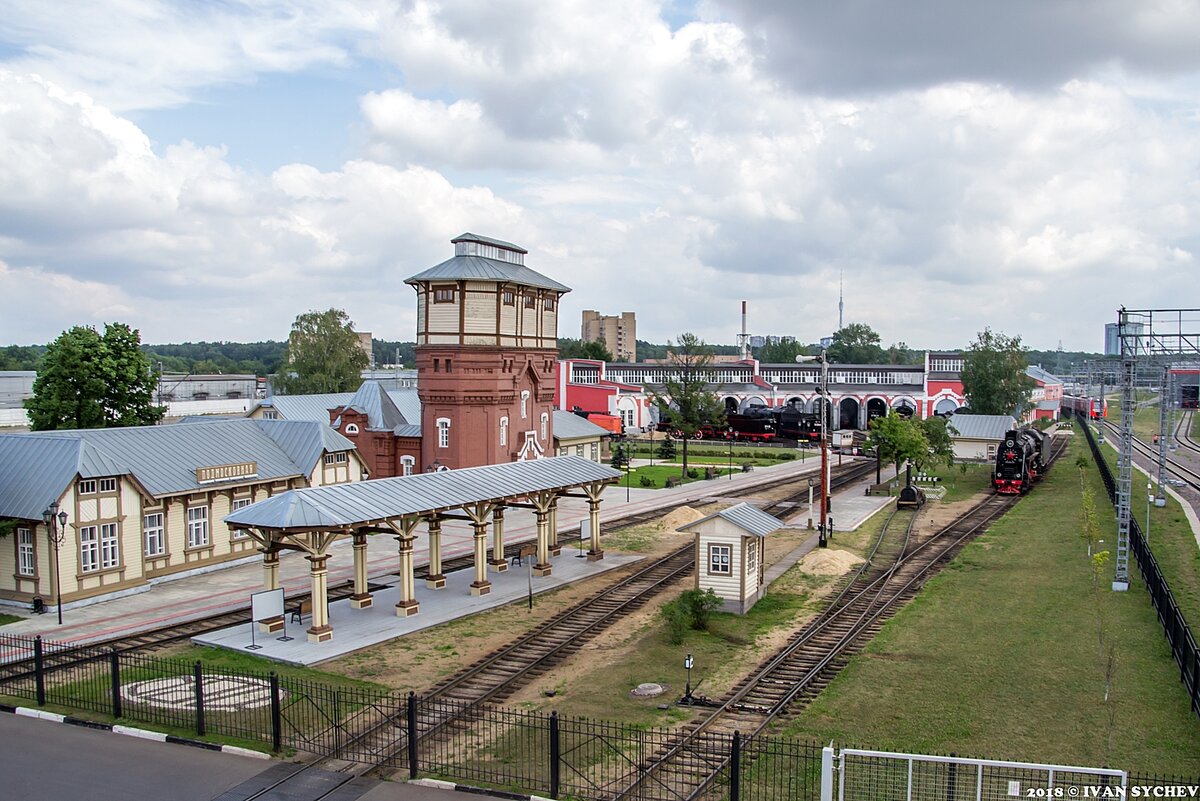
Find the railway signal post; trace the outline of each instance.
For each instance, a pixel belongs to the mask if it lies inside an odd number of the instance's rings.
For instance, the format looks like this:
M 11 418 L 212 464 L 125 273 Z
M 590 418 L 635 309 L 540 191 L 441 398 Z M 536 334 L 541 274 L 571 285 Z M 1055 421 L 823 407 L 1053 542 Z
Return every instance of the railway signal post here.
M 820 440 L 821 462 L 820 470 L 821 482 L 821 513 L 818 527 L 820 547 L 827 547 L 829 538 L 832 534 L 830 515 L 831 504 L 829 496 L 830 470 L 829 447 L 831 440 L 829 436 L 829 425 L 832 407 L 828 386 L 828 369 L 827 350 L 823 348 L 821 354 L 814 357 L 798 355 L 795 360 L 800 363 L 814 361 L 821 364 L 821 382 L 815 389 L 821 400 L 821 421 Z

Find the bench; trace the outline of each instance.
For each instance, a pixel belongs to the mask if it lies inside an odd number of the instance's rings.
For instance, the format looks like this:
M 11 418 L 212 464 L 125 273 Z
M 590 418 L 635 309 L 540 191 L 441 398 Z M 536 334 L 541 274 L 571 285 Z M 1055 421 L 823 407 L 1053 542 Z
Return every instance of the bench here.
M 706 467 L 704 476 L 705 480 L 714 480 L 717 476 L 717 469 L 710 467 Z
M 670 476 L 665 481 L 665 488 L 673 488 L 679 486 L 680 482 L 680 478 L 676 476 Z
M 517 552 L 510 560 L 510 566 L 522 565 L 525 558 L 536 558 L 537 549 L 535 545 L 522 545 Z
M 300 623 L 305 615 L 311 615 L 312 609 L 312 603 L 311 598 L 304 600 L 292 608 L 290 614 L 290 618 L 291 622 Z
M 744 463 L 742 466 L 742 473 L 748 473 L 752 471 L 754 467 L 752 463 Z

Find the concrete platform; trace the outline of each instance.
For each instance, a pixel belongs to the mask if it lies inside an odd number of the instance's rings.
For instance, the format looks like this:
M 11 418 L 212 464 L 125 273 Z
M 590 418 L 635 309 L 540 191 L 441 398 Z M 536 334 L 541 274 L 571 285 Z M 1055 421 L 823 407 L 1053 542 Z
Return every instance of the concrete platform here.
M 395 615 L 395 605 L 399 598 L 398 586 L 392 585 L 375 593 L 373 607 L 354 610 L 349 599 L 330 603 L 329 612 L 334 638 L 322 643 L 310 643 L 305 633 L 312 620 L 307 616 L 302 623 L 288 622 L 285 634 L 294 639 L 280 642 L 279 636 L 254 632 L 248 623 L 194 637 L 192 643 L 252 653 L 256 656 L 291 664 L 311 665 L 337 658 L 367 647 L 476 613 L 527 599 L 529 591 L 529 567 L 532 561 L 527 559 L 525 566 L 515 566 L 502 573 L 489 575 L 493 590 L 485 596 L 472 596 L 468 590 L 474 577 L 473 569 L 447 574 L 447 586 L 440 590 L 430 590 L 418 584 L 416 598 L 420 605 L 419 614 L 407 618 Z M 552 560 L 553 575 L 532 578 L 534 596 L 568 584 L 608 572 L 644 558 L 636 555 L 606 555 L 603 560 L 594 562 L 578 557 L 570 550 L 564 550 L 562 555 Z M 513 609 L 513 614 L 526 614 L 525 607 Z M 252 640 L 262 648 L 249 650 Z M 540 615 L 535 599 L 533 614 Z

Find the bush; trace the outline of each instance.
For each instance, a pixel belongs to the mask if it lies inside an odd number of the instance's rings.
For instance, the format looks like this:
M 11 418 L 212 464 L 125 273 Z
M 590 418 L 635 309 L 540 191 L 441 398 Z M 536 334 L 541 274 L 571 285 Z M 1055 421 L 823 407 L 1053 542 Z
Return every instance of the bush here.
M 676 598 L 663 606 L 660 612 L 666 622 L 668 639 L 671 644 L 680 644 L 689 629 L 696 630 L 705 630 L 713 612 L 720 608 L 722 601 L 711 588 L 702 592 L 695 589 L 685 591 Z
M 646 475 L 641 475 L 639 479 L 640 485 L 643 487 L 651 488 L 655 486 L 655 482 L 650 476 Z
M 676 449 L 675 442 L 669 435 L 661 443 L 658 448 L 658 454 L 659 458 L 668 461 L 674 458 L 676 454 Z
M 689 468 L 687 471 L 688 478 L 695 479 L 699 478 L 699 470 L 695 468 Z

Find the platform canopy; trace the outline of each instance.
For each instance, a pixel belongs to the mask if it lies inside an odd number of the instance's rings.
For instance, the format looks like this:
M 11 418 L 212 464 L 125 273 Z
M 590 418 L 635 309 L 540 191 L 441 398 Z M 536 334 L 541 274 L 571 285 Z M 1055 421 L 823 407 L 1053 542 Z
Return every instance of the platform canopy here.
M 577 456 L 560 456 L 542 459 L 292 490 L 240 509 L 224 518 L 230 529 L 252 529 L 285 533 L 347 531 L 416 515 L 425 516 L 480 503 L 500 503 L 515 502 L 533 493 L 550 492 L 562 493 L 578 488 L 615 483 L 622 474 L 617 470 Z

